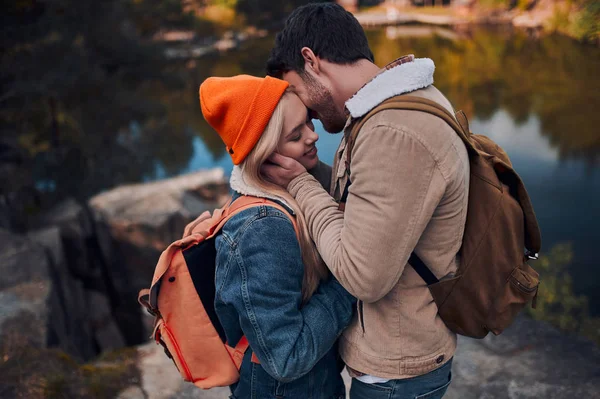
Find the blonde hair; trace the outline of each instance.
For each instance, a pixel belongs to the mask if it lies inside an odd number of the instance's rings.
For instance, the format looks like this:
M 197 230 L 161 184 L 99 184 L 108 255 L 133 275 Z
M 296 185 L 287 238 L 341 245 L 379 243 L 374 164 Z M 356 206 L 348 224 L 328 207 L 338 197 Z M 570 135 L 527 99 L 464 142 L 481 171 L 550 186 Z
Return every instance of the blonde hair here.
M 304 275 L 302 287 L 302 297 L 304 303 L 311 297 L 317 288 L 321 279 L 325 279 L 328 275 L 328 270 L 321 258 L 310 236 L 304 215 L 293 197 L 284 189 L 266 180 L 260 173 L 261 166 L 276 149 L 283 129 L 283 110 L 290 97 L 289 92 L 285 92 L 274 111 L 268 124 L 256 145 L 241 165 L 242 173 L 244 180 L 251 185 L 285 200 L 295 213 L 298 230 L 298 240 L 304 265 Z

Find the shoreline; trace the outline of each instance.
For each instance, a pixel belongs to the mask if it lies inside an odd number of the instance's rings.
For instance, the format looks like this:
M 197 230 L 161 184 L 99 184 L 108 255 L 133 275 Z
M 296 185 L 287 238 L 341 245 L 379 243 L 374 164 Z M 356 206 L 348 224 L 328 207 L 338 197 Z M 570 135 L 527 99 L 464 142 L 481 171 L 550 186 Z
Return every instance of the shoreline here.
M 183 30 L 161 31 L 152 38 L 153 42 L 165 44 L 164 55 L 169 60 L 189 60 L 202 58 L 204 56 L 216 52 L 224 52 L 236 49 L 243 43 L 249 40 L 266 37 L 269 33 L 267 30 L 250 26 L 240 31 L 229 30 L 219 37 L 210 36 L 206 37 L 200 37 L 194 30 Z
M 416 24 L 435 26 L 459 27 L 472 26 L 504 26 L 531 31 L 537 34 L 548 34 L 557 33 L 571 38 L 579 42 L 595 46 L 600 46 L 600 40 L 596 38 L 586 40 L 577 36 L 564 27 L 555 26 L 555 21 L 561 13 L 569 13 L 573 10 L 565 9 L 563 4 L 549 4 L 542 0 L 540 4 L 529 10 L 505 10 L 497 8 L 488 8 L 464 6 L 436 8 L 431 7 L 423 8 L 412 7 L 400 8 L 391 6 L 366 9 L 357 11 L 353 13 L 361 25 L 366 28 L 394 26 Z
M 361 25 L 366 29 L 373 28 L 412 26 L 448 28 L 452 30 L 478 26 L 503 27 L 526 30 L 536 36 L 555 33 L 563 35 L 581 43 L 586 43 L 571 34 L 559 29 L 548 29 L 549 23 L 555 10 L 535 8 L 529 11 L 489 9 L 470 9 L 466 7 L 446 7 L 437 12 L 423 12 L 415 7 L 411 8 L 378 7 L 373 9 L 360 10 L 353 13 Z M 194 60 L 215 52 L 225 52 L 239 48 L 241 44 L 249 40 L 267 37 L 271 31 L 266 29 L 260 29 L 250 26 L 238 31 L 231 30 L 220 36 L 201 37 L 194 30 L 183 30 L 161 31 L 150 40 L 154 42 L 165 44 L 164 56 L 169 60 Z M 588 45 L 596 46 L 600 45 L 600 41 L 590 41 Z M 424 10 L 432 11 L 437 9 L 428 8 Z

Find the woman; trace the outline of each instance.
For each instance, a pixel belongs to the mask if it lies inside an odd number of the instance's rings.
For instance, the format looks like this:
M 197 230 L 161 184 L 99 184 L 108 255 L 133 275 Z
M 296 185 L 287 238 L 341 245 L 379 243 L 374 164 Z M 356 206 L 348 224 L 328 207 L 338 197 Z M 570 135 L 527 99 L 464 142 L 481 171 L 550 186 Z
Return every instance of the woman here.
M 284 190 L 266 181 L 260 174 L 260 167 L 274 151 L 293 158 L 310 170 L 320 165 L 315 144 L 318 139 L 305 107 L 297 96 L 288 90 L 287 82 L 269 77 L 264 79 L 244 75 L 231 78 L 209 78 L 200 86 L 200 102 L 205 119 L 220 135 L 235 164 L 230 183 L 236 199 L 243 194 L 275 200 L 294 215 L 298 228 L 297 236 L 289 216 L 274 207 L 264 206 L 247 209 L 234 216 L 224 225 L 221 235 L 216 239 L 217 259 L 215 308 L 226 334 L 228 342 L 237 342 L 245 335 L 251 345 L 241 366 L 239 382 L 231 386 L 232 398 L 344 398 L 345 390 L 339 371 L 334 343 L 351 319 L 355 300 L 328 272 L 310 238 L 304 218 L 293 198 Z M 261 364 L 252 359 L 253 352 Z

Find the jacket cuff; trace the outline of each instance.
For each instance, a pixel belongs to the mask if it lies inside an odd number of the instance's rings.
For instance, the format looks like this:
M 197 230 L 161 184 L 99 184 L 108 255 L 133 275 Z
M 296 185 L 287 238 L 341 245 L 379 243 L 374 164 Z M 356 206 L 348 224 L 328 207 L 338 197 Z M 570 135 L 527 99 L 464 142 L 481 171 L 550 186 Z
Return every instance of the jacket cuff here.
M 287 190 L 295 199 L 300 192 L 301 191 L 314 185 L 320 188 L 322 188 L 321 184 L 310 174 L 307 172 L 305 172 L 293 179 L 288 185 Z

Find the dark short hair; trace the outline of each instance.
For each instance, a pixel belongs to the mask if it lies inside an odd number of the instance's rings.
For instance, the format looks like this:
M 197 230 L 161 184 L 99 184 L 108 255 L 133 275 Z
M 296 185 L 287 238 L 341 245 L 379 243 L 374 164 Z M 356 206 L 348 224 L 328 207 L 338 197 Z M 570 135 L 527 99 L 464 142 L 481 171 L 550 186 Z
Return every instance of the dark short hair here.
M 294 71 L 304 74 L 304 59 L 301 53 L 303 47 L 309 47 L 318 57 L 337 64 L 350 64 L 361 59 L 366 59 L 373 62 L 374 58 L 368 44 L 367 38 L 363 29 L 355 17 L 338 4 L 332 3 L 315 3 L 302 6 L 294 10 L 287 19 L 283 30 L 277 34 L 274 47 L 267 62 L 267 75 L 279 77 L 285 72 Z

